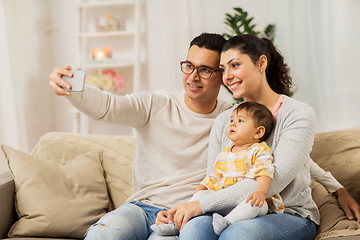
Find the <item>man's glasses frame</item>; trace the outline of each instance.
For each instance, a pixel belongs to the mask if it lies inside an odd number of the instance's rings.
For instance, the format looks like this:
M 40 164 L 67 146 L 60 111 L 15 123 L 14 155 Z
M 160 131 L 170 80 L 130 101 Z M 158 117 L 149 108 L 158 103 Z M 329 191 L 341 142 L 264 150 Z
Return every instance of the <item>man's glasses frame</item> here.
M 200 66 L 196 68 L 190 61 L 180 61 L 180 63 L 181 71 L 185 74 L 191 74 L 196 69 L 197 71 L 197 75 L 201 78 L 205 79 L 209 79 L 215 71 L 216 72 L 222 72 L 222 69 L 215 70 L 210 67 L 204 66 Z

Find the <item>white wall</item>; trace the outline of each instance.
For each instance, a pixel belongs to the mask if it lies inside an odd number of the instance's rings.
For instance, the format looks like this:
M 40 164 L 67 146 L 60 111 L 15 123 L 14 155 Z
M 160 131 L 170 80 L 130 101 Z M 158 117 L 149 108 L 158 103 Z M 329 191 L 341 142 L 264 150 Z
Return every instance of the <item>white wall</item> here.
M 49 38 L 49 17 L 48 13 L 49 5 L 49 1 L 45 0 L 27 0 L 29 1 L 16 0 L 6 1 L 6 21 L 8 33 L 8 40 L 10 57 L 9 62 L 12 76 L 11 80 L 17 82 L 12 86 L 15 86 L 15 98 L 18 118 L 12 120 L 20 122 L 17 129 L 23 137 L 20 140 L 20 145 L 16 147 L 26 150 L 31 149 L 42 134 L 54 128 L 53 119 L 52 102 L 50 97 L 50 93 L 47 86 L 48 76 L 51 64 L 49 61 L 50 57 Z
M 255 1 L 239 0 L 235 1 L 199 0 L 194 1 L 188 0 L 179 1 L 151 0 L 147 2 L 147 20 L 149 75 L 151 91 L 160 88 L 181 89 L 180 73 L 178 69 L 178 61 L 185 58 L 188 44 L 193 37 L 204 31 L 223 33 L 225 28 L 224 21 L 225 12 L 232 12 L 232 7 L 241 7 L 252 15 L 259 30 L 263 30 L 268 23 L 276 23 L 276 33 L 275 44 L 280 50 L 291 69 L 296 89 L 294 98 L 307 103 L 313 107 L 318 117 L 318 124 L 317 131 L 327 131 L 360 126 L 360 110 L 359 106 L 360 92 L 360 83 L 356 58 L 360 55 L 360 33 L 356 24 L 360 19 L 359 11 L 360 7 L 360 1 L 356 0 L 291 0 Z
M 143 1 L 142 14 L 144 21 L 144 27 L 145 31 L 142 44 L 146 51 L 146 63 L 143 67 L 143 78 L 140 85 L 141 90 L 146 91 L 154 91 L 162 89 L 175 90 L 182 90 L 181 73 L 179 67 L 179 61 L 185 59 L 190 42 L 194 37 L 202 32 L 223 32 L 223 20 L 225 11 L 231 11 L 232 7 L 236 5 L 236 1 L 229 1 L 225 4 L 221 4 L 217 1 L 187 1 L 179 0 L 175 1 L 157 0 L 147 0 Z M 76 59 L 76 50 L 77 18 L 76 1 L 70 0 L 65 0 L 61 1 L 51 1 L 50 5 L 51 35 L 50 45 L 52 50 L 51 62 L 53 66 L 75 65 Z M 51 96 L 54 108 L 54 130 L 59 131 L 73 131 L 74 117 L 71 105 L 61 97 Z M 129 128 L 122 128 L 113 124 L 98 123 L 89 119 L 85 116 L 81 114 L 81 132 L 85 133 L 90 130 L 92 133 L 103 134 L 130 134 Z M 197 18 L 197 10 L 202 6 L 206 6 L 207 13 L 202 20 Z M 224 90 L 223 97 L 232 100 L 228 93 Z M 189 11 L 193 14 L 192 19 L 184 17 Z M 211 6 L 217 5 L 216 9 Z M 221 9 L 217 8 L 221 5 Z M 195 24 L 191 23 L 195 20 Z
M 320 1 L 298 0 L 277 0 L 269 1 L 229 0 L 225 1 L 211 0 L 145 0 L 143 11 L 145 33 L 143 45 L 146 49 L 146 64 L 143 70 L 145 76 L 141 85 L 142 90 L 182 89 L 179 61 L 185 59 L 190 40 L 202 32 L 216 32 L 221 33 L 225 31 L 224 17 L 226 12 L 232 12 L 232 8 L 238 6 L 243 8 L 255 17 L 255 22 L 261 31 L 267 23 L 276 23 L 276 42 L 293 71 L 294 80 L 298 87 L 295 97 L 312 105 L 319 115 L 319 130 L 332 130 L 360 125 L 359 108 L 349 109 L 349 105 L 356 106 L 359 96 L 360 81 L 353 81 L 358 78 L 356 57 L 360 54 L 359 46 L 360 34 L 355 25 L 359 20 L 359 0 L 336 0 Z M 24 136 L 20 148 L 29 152 L 41 135 L 49 131 L 73 131 L 73 119 L 70 104 L 62 97 L 53 96 L 48 85 L 48 76 L 54 66 L 63 66 L 76 63 L 77 8 L 75 0 L 6 0 L 8 25 L 10 29 L 8 37 L 11 49 L 11 66 L 17 88 L 17 103 L 23 110 L 20 114 L 21 118 L 13 121 L 22 121 L 20 129 Z M 112 133 L 120 133 L 124 130 L 111 125 L 93 124 L 96 133 L 107 133 L 116 128 Z M 319 12 L 320 17 L 309 24 L 310 17 Z M 329 82 L 337 88 L 322 85 L 324 80 Z M 334 21 L 324 22 L 320 20 L 330 16 Z M 334 48 L 329 48 L 333 42 L 340 43 Z M 315 45 L 309 45 L 309 38 L 313 38 Z M 311 60 L 311 65 L 304 64 Z M 340 110 L 335 112 L 333 106 Z M 302 25 L 310 25 L 310 29 Z M 332 28 L 336 28 L 335 35 Z
M 76 66 L 77 58 L 77 44 L 78 14 L 77 1 L 71 0 L 51 1 L 50 5 L 51 25 L 51 34 L 50 43 L 52 51 L 51 59 L 51 63 L 53 67 L 57 66 L 62 67 L 66 65 Z M 61 97 L 52 95 L 53 106 L 56 111 L 54 111 L 54 127 L 53 131 L 58 131 L 73 132 L 75 127 L 75 118 L 78 113 L 64 97 Z M 80 133 L 103 134 L 131 134 L 132 132 L 131 128 L 93 120 L 82 114 L 80 114 Z

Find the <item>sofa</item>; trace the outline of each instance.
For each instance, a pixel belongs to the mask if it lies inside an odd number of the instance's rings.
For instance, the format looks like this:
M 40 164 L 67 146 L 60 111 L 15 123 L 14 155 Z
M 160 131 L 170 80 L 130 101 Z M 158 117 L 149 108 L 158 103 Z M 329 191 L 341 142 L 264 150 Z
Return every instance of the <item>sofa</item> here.
M 124 203 L 131 192 L 132 164 L 136 140 L 133 136 L 87 135 L 69 133 L 51 132 L 42 136 L 30 154 L 25 153 L 1 144 L 0 153 L 0 160 L 7 161 L 10 171 L 0 175 L 0 239 L 82 239 L 88 227 L 106 213 Z M 311 157 L 324 169 L 331 172 L 347 189 L 356 200 L 360 204 L 360 128 L 353 128 L 316 134 L 315 140 Z M 313 180 L 311 184 L 313 197 L 320 211 L 321 221 L 316 239 L 336 239 L 347 240 L 360 239 L 360 224 L 352 220 L 347 219 L 337 203 L 336 197 L 331 194 L 320 184 Z

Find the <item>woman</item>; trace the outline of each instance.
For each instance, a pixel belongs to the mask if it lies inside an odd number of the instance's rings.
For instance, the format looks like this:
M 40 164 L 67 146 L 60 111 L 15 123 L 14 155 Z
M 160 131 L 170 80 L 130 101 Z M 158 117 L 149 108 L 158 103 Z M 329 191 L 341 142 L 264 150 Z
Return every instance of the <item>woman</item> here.
M 311 164 L 311 175 L 319 179 L 330 191 L 338 193 L 338 201 L 349 219 L 353 219 L 352 211 L 359 219 L 359 206 L 343 187 L 329 173 L 325 173 L 309 158 L 314 136 L 315 114 L 309 106 L 285 96 L 292 83 L 288 68 L 281 55 L 269 40 L 259 38 L 253 35 L 241 35 L 229 39 L 223 49 L 220 66 L 223 71 L 223 82 L 233 93 L 236 98 L 244 97 L 248 101 L 253 101 L 261 103 L 268 107 L 273 113 L 277 120 L 275 129 L 267 142 L 273 151 L 275 160 L 275 176 L 270 190 L 269 195 L 279 192 L 285 202 L 285 214 L 271 214 L 251 220 L 242 221 L 231 226 L 222 233 L 219 239 L 313 239 L 316 234 L 315 224 L 319 224 L 319 213 L 310 195 L 310 176 L 309 169 Z M 214 211 L 226 214 L 230 211 L 250 193 L 256 189 L 256 182 L 248 180 L 194 201 L 176 206 L 167 213 L 158 215 L 159 221 L 166 223 L 169 218 L 181 230 L 180 239 L 218 239 L 213 231 L 211 215 L 206 214 Z M 208 173 L 213 171 L 214 162 L 221 149 L 230 145 L 231 141 L 226 137 L 226 129 L 229 123 L 232 108 L 219 115 L 214 124 L 210 137 L 209 150 Z M 185 225 L 190 218 L 192 219 Z
M 242 97 L 249 101 L 261 103 L 270 109 L 276 117 L 276 127 L 267 142 L 274 154 L 275 172 L 269 195 L 280 193 L 285 203 L 285 214 L 270 214 L 260 217 L 235 223 L 229 227 L 221 234 L 219 239 L 314 239 L 316 234 L 316 224 L 319 224 L 319 212 L 311 196 L 310 181 L 310 152 L 313 144 L 316 119 L 313 109 L 307 105 L 287 97 L 286 94 L 292 83 L 288 68 L 281 55 L 268 39 L 261 39 L 253 35 L 240 35 L 229 39 L 223 49 L 221 56 L 220 67 L 223 71 L 223 82 L 233 93 L 234 97 L 238 98 Z M 256 181 L 250 180 L 245 180 L 228 188 L 215 192 L 196 201 L 180 205 L 169 211 L 169 217 L 181 230 L 180 239 L 218 239 L 212 229 L 211 216 L 206 214 L 214 211 L 226 214 L 256 189 Z M 215 159 L 220 150 L 230 145 L 231 141 L 226 137 L 226 129 L 229 123 L 232 109 L 219 115 L 214 124 L 210 137 L 209 152 L 208 173 L 212 172 Z M 195 216 L 200 216 L 190 220 L 184 227 L 185 222 Z

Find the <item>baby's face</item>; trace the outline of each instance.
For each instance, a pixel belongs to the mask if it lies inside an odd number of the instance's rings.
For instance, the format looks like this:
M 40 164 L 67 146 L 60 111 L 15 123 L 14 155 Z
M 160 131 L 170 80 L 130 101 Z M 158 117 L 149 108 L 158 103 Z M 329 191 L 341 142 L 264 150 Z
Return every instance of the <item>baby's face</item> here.
M 243 109 L 238 112 L 235 111 L 232 113 L 231 120 L 230 124 L 227 130 L 227 134 L 230 140 L 231 140 L 238 146 L 245 144 L 258 142 L 258 140 L 254 137 L 257 131 L 257 128 L 253 119 L 248 113 L 246 110 Z

